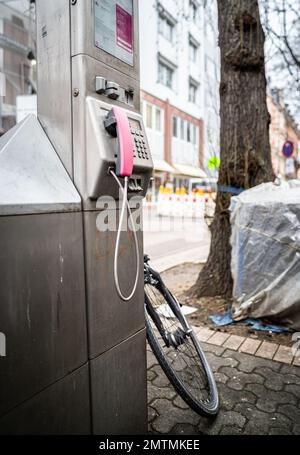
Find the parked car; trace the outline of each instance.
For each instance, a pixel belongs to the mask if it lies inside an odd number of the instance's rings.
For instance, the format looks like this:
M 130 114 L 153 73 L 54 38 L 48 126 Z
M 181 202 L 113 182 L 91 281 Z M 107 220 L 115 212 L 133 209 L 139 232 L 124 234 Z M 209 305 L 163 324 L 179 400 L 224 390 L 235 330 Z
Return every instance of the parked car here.
M 216 192 L 217 188 L 217 179 L 215 178 L 198 178 L 196 179 L 191 179 L 189 182 L 189 194 L 190 194 L 196 191 L 202 191 L 205 193 L 212 193 Z

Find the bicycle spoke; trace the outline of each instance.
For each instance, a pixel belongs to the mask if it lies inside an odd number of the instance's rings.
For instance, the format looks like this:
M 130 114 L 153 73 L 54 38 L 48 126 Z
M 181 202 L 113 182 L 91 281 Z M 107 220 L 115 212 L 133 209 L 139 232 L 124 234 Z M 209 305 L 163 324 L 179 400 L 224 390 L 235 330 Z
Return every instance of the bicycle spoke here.
M 173 346 L 167 347 L 165 343 L 152 320 L 150 320 L 153 332 L 163 351 L 171 367 L 189 392 L 200 402 L 208 402 L 210 398 L 210 387 L 202 363 L 201 359 L 190 337 L 186 336 L 183 343 L 176 348 Z M 179 329 L 184 330 L 183 326 L 173 313 L 162 293 L 154 285 L 146 284 L 145 291 L 150 303 L 158 314 L 165 331 L 173 335 Z

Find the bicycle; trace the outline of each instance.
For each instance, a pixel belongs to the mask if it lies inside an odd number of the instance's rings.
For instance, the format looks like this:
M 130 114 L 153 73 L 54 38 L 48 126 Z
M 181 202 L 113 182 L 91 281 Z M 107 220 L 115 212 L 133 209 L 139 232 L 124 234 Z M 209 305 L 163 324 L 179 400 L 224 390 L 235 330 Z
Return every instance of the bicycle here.
M 214 377 L 205 355 L 194 331 L 188 322 L 181 309 L 181 305 L 164 283 L 159 273 L 152 269 L 149 264 L 150 258 L 145 254 L 144 263 L 145 308 L 147 339 L 152 350 L 164 372 L 176 391 L 181 397 L 196 413 L 208 417 L 213 417 L 219 412 L 219 397 Z

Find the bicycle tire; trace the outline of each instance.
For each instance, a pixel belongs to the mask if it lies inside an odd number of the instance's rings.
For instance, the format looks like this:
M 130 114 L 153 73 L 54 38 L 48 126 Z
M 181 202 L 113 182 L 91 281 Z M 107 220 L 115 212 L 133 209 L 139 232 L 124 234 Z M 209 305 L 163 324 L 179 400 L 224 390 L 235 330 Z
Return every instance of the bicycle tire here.
M 212 418 L 217 415 L 219 408 L 219 400 L 218 393 L 214 377 L 205 355 L 193 329 L 191 329 L 190 335 L 189 335 L 197 353 L 202 367 L 203 372 L 207 380 L 207 385 L 209 389 L 209 400 L 200 400 L 191 393 L 181 379 L 176 371 L 170 363 L 155 333 L 150 321 L 151 317 L 148 313 L 145 304 L 146 322 L 146 327 L 147 339 L 151 348 L 161 367 L 176 391 L 189 406 L 192 409 L 197 413 L 203 416 Z M 148 283 L 148 286 L 153 286 L 162 296 L 165 302 L 170 306 L 167 294 L 163 288 L 161 289 Z

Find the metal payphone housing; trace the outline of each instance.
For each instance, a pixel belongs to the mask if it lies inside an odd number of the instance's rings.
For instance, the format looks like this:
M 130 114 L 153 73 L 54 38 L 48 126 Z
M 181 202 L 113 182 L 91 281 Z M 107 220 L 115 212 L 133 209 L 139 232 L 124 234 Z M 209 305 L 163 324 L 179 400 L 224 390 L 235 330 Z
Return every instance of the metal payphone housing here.
M 44 182 L 52 182 L 43 189 L 43 182 L 30 173 L 31 164 L 21 167 L 24 178 L 30 177 L 37 194 L 51 191 L 51 204 L 31 202 L 29 195 L 19 212 L 12 207 L 20 207 L 12 201 L 8 220 L 0 181 L 0 236 L 6 245 L 6 237 L 18 232 L 11 228 L 20 221 L 27 235 L 18 238 L 19 263 L 7 250 L 0 269 L 6 271 L 8 285 L 24 291 L 18 298 L 2 287 L 1 300 L 9 303 L 2 313 L 7 331 L 12 337 L 18 324 L 26 324 L 26 332 L 6 361 L 5 380 L 0 386 L 4 392 L 0 412 L 0 433 L 62 433 L 130 434 L 147 432 L 147 418 L 145 326 L 144 320 L 143 249 L 142 231 L 138 232 L 140 256 L 140 278 L 136 292 L 130 302 L 122 302 L 116 292 L 113 279 L 113 251 L 117 234 L 113 230 L 101 231 L 97 230 L 97 220 L 102 213 L 98 201 L 103 196 L 118 197 L 117 183 L 107 174 L 107 168 L 116 162 L 117 139 L 110 137 L 104 127 L 103 118 L 114 104 L 125 109 L 132 126 L 132 137 L 136 145 L 130 195 L 145 196 L 153 165 L 142 121 L 140 116 L 138 26 L 138 0 L 78 0 L 74 2 L 67 0 L 37 0 L 38 120 L 32 118 L 14 131 L 15 142 L 9 136 L 2 146 L 9 152 L 14 143 L 22 157 L 23 129 L 34 130 L 51 158 L 59 157 L 61 179 L 49 179 L 49 168 L 42 164 Z M 129 230 L 122 235 L 120 261 L 120 278 L 125 292 L 134 278 L 133 236 Z M 102 6 L 112 19 L 114 48 L 118 39 L 123 50 L 112 55 L 98 37 L 108 33 L 99 22 Z M 37 140 L 33 137 L 25 151 L 31 159 L 40 162 Z M 71 196 L 61 197 L 61 181 L 65 179 L 69 179 Z M 30 256 L 33 270 L 26 270 L 26 255 Z M 17 360 L 21 358 L 33 358 L 26 367 Z M 119 209 L 117 204 L 111 210 L 118 221 Z M 13 267 L 18 271 L 14 277 L 10 273 Z M 52 264 L 54 270 L 48 271 L 48 264 Z M 68 321 L 73 321 L 74 333 Z M 40 236 L 28 235 L 37 231 Z
M 117 156 L 117 141 L 103 127 L 105 119 L 111 108 L 111 104 L 98 100 L 93 97 L 87 97 L 86 102 L 86 148 L 87 156 L 83 158 L 86 162 L 86 182 L 87 180 L 86 193 L 88 198 L 93 200 L 97 199 L 100 195 L 106 194 L 112 196 L 117 199 L 119 196 L 118 186 L 112 185 L 111 175 L 107 171 L 109 167 L 115 167 Z M 145 130 L 141 116 L 135 112 L 126 110 L 126 112 L 130 123 L 132 139 L 134 147 L 133 164 L 133 172 L 129 185 L 129 189 L 132 194 L 136 194 L 140 196 L 145 196 L 149 183 L 149 178 L 153 168 L 153 164 Z

